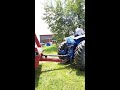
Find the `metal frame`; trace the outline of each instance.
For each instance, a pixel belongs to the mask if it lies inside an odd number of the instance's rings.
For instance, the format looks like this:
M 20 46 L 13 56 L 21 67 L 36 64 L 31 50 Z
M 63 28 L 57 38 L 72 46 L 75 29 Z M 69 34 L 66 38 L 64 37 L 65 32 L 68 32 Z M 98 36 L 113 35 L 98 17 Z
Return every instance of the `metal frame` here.
M 40 55 L 35 55 L 35 69 L 37 69 L 39 65 L 39 61 L 43 61 L 56 62 L 62 62 L 64 61 L 57 58 L 48 58 L 48 56 L 60 56 L 58 55 L 43 55 L 42 51 L 41 53 L 40 53 L 37 48 L 38 47 L 42 47 L 35 33 L 35 42 L 37 46 L 36 48 L 35 46 L 35 54 L 36 52 Z

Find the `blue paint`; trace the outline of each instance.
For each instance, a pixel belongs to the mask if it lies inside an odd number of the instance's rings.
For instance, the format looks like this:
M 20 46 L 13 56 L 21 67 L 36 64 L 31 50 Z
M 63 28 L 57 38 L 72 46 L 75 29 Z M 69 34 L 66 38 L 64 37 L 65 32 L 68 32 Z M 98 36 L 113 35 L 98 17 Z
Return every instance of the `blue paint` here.
M 77 46 L 81 41 L 85 40 L 85 36 L 76 38 L 75 39 L 70 36 L 71 37 L 66 37 L 66 40 L 67 48 L 63 49 L 65 50 L 61 50 L 58 52 L 62 55 L 67 55 L 67 57 L 70 61 L 72 64 L 73 61 L 75 50 Z

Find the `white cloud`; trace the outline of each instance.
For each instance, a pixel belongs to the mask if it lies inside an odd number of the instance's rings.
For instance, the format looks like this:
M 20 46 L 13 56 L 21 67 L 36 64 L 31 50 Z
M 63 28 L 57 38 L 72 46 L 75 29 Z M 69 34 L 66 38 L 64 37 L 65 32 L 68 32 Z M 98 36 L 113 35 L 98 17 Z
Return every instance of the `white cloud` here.
M 44 14 L 43 4 L 41 4 L 45 2 L 45 0 L 35 0 L 35 31 L 36 35 L 50 34 L 51 34 L 50 29 L 49 31 L 47 23 L 46 23 L 42 20 L 43 12 Z

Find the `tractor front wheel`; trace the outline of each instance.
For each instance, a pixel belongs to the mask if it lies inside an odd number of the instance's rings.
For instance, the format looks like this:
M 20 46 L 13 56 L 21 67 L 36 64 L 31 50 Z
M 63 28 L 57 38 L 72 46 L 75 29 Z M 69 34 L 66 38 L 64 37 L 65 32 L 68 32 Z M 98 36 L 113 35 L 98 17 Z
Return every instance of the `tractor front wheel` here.
M 65 41 L 63 42 L 62 42 L 58 48 L 58 55 L 63 55 L 59 52 L 62 50 L 66 50 L 65 54 L 66 53 L 67 55 L 67 45 Z M 69 60 L 68 57 L 60 56 L 58 57 L 63 60 L 63 63 L 68 63 Z

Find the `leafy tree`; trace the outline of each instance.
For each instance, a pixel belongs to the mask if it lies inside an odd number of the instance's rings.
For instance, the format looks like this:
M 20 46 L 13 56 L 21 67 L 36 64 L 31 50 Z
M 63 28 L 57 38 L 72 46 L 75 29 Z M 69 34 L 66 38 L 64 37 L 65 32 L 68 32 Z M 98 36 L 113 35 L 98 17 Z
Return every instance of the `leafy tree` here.
M 82 0 L 55 0 L 55 5 L 53 5 L 52 1 L 49 1 L 49 0 L 45 3 L 44 8 L 45 12 L 44 15 L 43 20 L 45 20 L 49 26 L 50 30 L 54 33 L 55 33 L 55 38 L 57 39 L 58 43 L 62 41 L 63 41 L 63 39 L 71 34 L 71 32 L 73 32 L 77 26 L 78 24 L 82 24 L 84 28 L 85 26 L 85 17 L 84 2 L 86 1 Z

